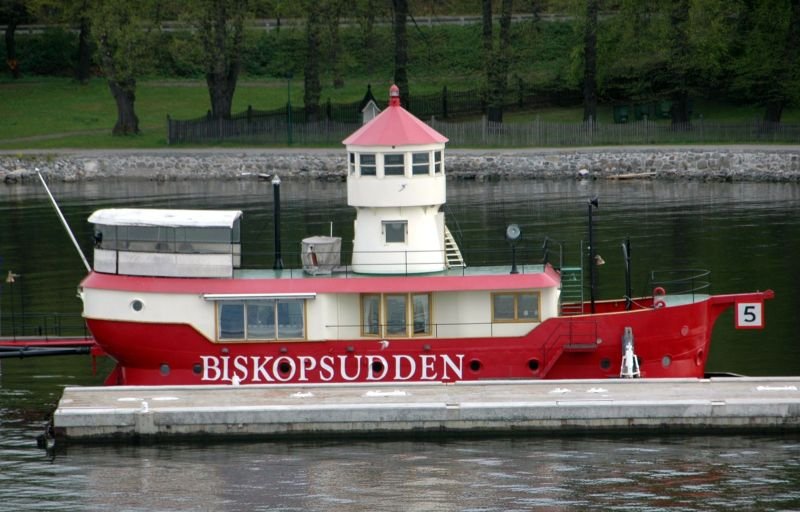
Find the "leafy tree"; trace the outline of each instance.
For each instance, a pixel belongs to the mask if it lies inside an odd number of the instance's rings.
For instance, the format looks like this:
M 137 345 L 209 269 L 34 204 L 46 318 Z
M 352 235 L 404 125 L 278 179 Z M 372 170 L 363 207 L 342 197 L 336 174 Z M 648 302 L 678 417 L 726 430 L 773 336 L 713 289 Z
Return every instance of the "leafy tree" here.
M 152 30 L 159 21 L 157 0 L 141 0 L 135 4 L 126 0 L 91 0 L 89 9 L 92 32 L 97 44 L 101 68 L 106 78 L 117 108 L 117 121 L 112 131 L 112 135 L 131 135 L 140 133 L 138 122 L 135 110 L 136 77 L 146 72 L 152 64 L 152 51 L 151 36 Z
M 194 27 L 194 34 L 198 39 L 202 49 L 206 80 L 209 91 L 212 117 L 217 118 L 230 118 L 234 94 L 241 66 L 241 58 L 244 40 L 244 23 L 251 13 L 251 2 L 247 0 L 193 0 L 191 7 L 185 11 L 184 19 Z
M 499 43 L 496 49 L 493 32 L 492 5 L 491 0 L 482 0 L 482 27 L 484 55 L 486 69 L 487 91 L 487 116 L 489 121 L 496 122 L 503 122 L 503 109 L 507 87 L 507 78 L 510 61 L 511 33 L 511 20 L 513 9 L 513 0 L 502 0 L 500 17 Z
M 320 109 L 319 105 L 321 93 L 321 88 L 319 64 L 321 21 L 322 8 L 318 1 L 312 0 L 308 3 L 306 33 L 307 31 L 307 51 L 304 76 L 304 101 L 307 119 L 310 121 L 315 121 L 319 119 Z
M 800 61 L 798 53 L 800 49 L 800 0 L 762 0 L 758 2 L 749 2 L 742 17 L 742 54 L 734 61 L 736 65 L 732 89 L 744 97 L 758 102 L 764 105 L 764 121 L 771 123 L 780 123 L 784 108 L 790 103 L 800 101 Z
M 585 16 L 584 37 L 583 56 L 584 62 L 583 85 L 583 104 L 584 110 L 583 117 L 584 121 L 596 121 L 597 117 L 597 38 L 598 16 L 598 4 L 599 0 L 586 0 L 585 5 Z
M 90 37 L 90 23 L 89 16 L 90 0 L 28 0 L 32 10 L 36 13 L 38 20 L 48 23 L 64 23 L 78 27 L 78 49 L 76 62 L 77 64 L 74 71 L 76 80 L 83 84 L 89 83 L 91 68 L 91 57 L 92 51 Z
M 17 59 L 15 34 L 17 26 L 29 22 L 31 19 L 26 4 L 23 0 L 0 0 L 0 24 L 5 24 L 6 26 L 4 34 L 5 38 L 6 56 L 6 63 L 12 78 L 16 79 L 20 78 L 21 74 L 19 63 Z

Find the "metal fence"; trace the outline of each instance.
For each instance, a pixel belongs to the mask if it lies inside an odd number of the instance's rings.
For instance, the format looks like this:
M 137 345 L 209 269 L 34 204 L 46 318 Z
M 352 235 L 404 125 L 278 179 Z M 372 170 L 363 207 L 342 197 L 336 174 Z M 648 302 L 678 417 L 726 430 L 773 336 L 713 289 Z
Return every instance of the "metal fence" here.
M 490 123 L 485 118 L 468 121 L 446 121 L 434 117 L 427 120 L 428 124 L 449 138 L 451 147 L 557 147 L 607 145 L 616 145 L 736 143 L 800 143 L 800 124 L 774 124 L 757 121 L 734 123 L 712 122 L 701 120 L 676 126 L 668 121 L 643 120 L 624 124 L 606 123 L 559 123 L 536 120 L 524 122 Z M 291 120 L 287 116 L 245 117 L 199 122 L 168 120 L 168 143 L 245 142 L 255 144 L 292 145 L 318 145 L 337 144 L 361 126 L 361 122 L 340 122 L 329 120 L 310 122 Z

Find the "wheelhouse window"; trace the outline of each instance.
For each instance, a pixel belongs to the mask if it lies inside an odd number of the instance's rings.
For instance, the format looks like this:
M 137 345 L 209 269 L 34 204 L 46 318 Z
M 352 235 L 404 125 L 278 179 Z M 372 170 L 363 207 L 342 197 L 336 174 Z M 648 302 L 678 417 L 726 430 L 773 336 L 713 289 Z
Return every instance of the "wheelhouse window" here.
M 539 322 L 539 310 L 540 296 L 539 292 L 502 292 L 492 294 L 492 314 L 493 322 Z
M 430 174 L 430 153 L 426 152 L 422 153 L 412 153 L 412 175 L 426 175 Z
M 360 154 L 359 156 L 360 176 L 376 176 L 376 158 L 375 154 Z
M 305 301 L 300 299 L 265 299 L 265 300 L 222 302 L 218 304 L 218 339 L 223 340 L 262 340 L 305 339 Z
M 427 293 L 412 293 L 408 294 L 365 294 L 361 296 L 362 312 L 362 336 L 400 337 L 427 336 L 431 334 L 431 295 Z
M 434 151 L 434 173 L 438 175 L 443 173 L 443 166 L 442 151 Z
M 384 176 L 404 176 L 405 172 L 405 154 L 386 154 L 384 157 Z
M 406 243 L 407 227 L 407 221 L 384 221 L 382 223 L 383 231 L 385 239 L 385 243 Z
M 355 153 L 350 152 L 352 153 L 349 153 L 348 164 L 348 171 L 350 175 L 351 175 L 355 174 L 356 162 L 356 157 Z

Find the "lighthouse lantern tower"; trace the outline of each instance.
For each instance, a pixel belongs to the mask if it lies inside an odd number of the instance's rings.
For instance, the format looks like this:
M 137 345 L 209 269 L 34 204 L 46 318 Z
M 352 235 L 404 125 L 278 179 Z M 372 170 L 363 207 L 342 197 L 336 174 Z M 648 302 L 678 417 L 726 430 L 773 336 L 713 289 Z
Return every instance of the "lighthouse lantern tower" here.
M 454 244 L 445 225 L 444 214 L 440 209 L 446 201 L 446 184 L 444 164 L 444 148 L 448 139 L 400 106 L 399 89 L 394 84 L 390 89 L 389 106 L 370 121 L 344 140 L 348 155 L 347 191 L 349 205 L 355 207 L 357 212 L 354 228 L 352 268 L 355 272 L 369 274 L 413 274 L 443 271 L 448 267 L 448 248 Z

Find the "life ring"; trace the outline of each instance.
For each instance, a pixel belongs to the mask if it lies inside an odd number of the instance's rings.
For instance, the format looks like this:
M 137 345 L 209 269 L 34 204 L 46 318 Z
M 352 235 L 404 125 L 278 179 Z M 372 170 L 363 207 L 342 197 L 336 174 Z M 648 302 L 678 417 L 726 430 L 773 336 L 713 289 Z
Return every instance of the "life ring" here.
M 653 296 L 662 296 L 666 295 L 666 292 L 664 288 L 660 286 L 653 288 Z
M 659 309 L 665 307 L 666 305 L 665 301 L 660 299 L 655 301 L 654 302 L 654 307 L 655 309 Z

